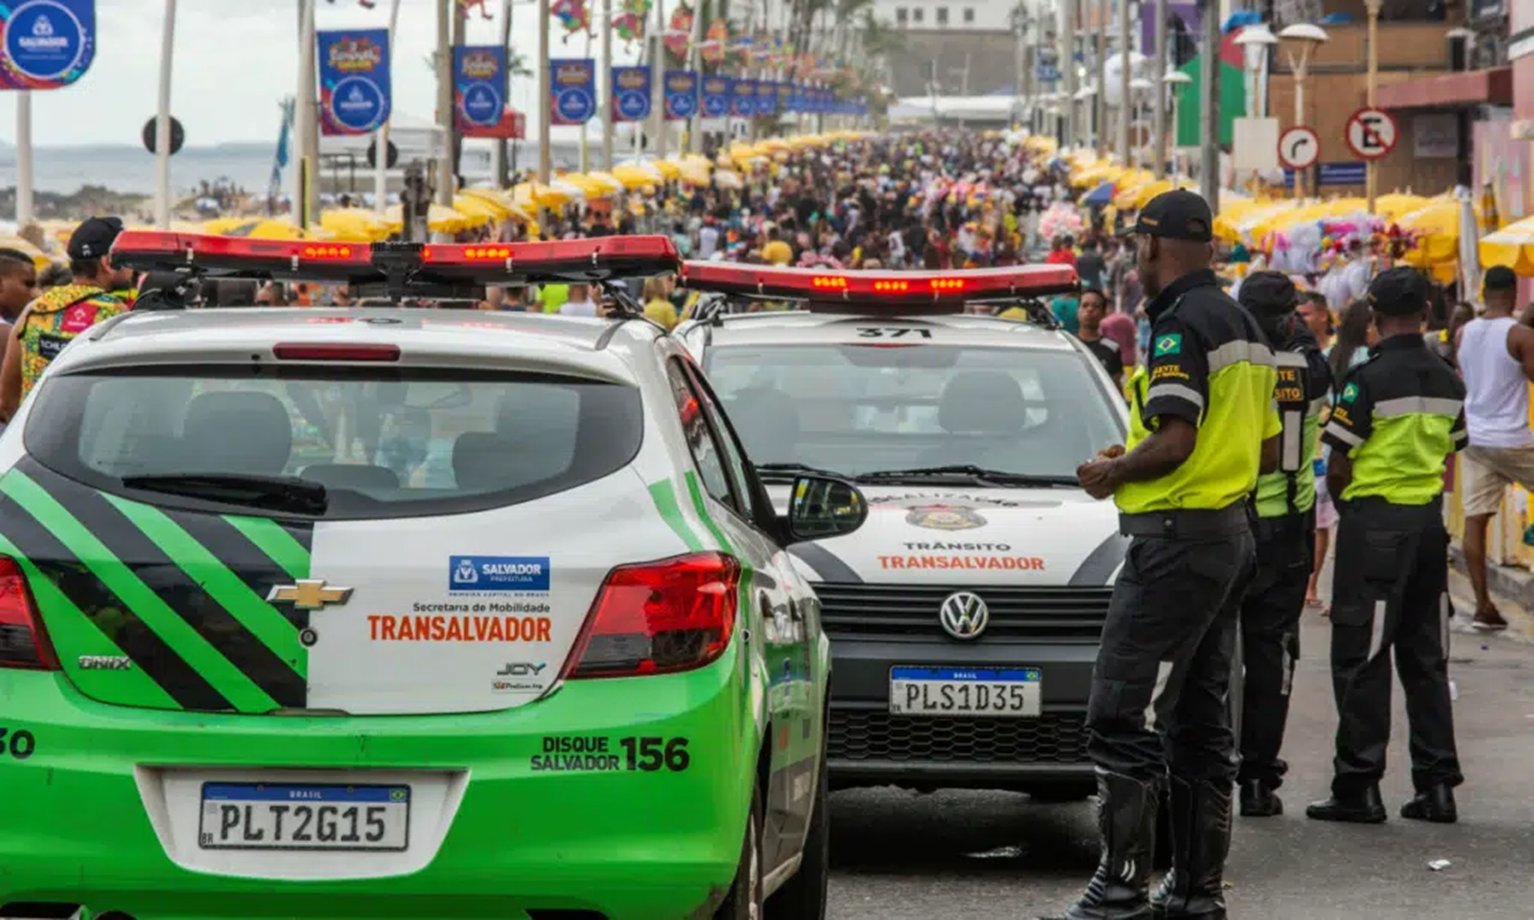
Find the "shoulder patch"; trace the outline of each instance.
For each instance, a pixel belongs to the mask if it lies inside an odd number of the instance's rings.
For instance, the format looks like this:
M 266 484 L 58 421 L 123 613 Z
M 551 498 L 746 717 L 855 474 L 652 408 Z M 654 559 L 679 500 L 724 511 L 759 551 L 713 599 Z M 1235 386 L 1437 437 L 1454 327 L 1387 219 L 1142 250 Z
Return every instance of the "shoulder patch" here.
M 1348 404 L 1355 402 L 1359 394 L 1359 389 L 1356 383 L 1350 382 L 1345 385 L 1339 400 L 1341 403 Z
M 1153 355 L 1156 358 L 1181 354 L 1182 333 L 1167 333 L 1156 337 Z

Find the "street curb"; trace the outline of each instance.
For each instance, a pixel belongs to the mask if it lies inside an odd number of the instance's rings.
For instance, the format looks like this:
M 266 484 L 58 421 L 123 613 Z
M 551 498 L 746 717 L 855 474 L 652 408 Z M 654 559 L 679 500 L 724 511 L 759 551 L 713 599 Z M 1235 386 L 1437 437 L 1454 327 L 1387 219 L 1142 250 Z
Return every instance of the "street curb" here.
M 1491 592 L 1521 603 L 1527 603 L 1529 598 L 1534 598 L 1534 574 L 1520 567 L 1487 564 L 1487 586 Z M 1449 551 L 1450 564 L 1462 574 L 1468 575 L 1461 545 L 1451 544 Z

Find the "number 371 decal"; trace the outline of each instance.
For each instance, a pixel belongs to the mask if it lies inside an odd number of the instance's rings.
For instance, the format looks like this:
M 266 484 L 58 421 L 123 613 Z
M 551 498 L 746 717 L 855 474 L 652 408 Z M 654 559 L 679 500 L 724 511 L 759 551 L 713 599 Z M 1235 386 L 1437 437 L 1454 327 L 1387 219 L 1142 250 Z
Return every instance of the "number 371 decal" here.
M 931 331 L 927 329 L 907 327 L 858 327 L 857 332 L 859 338 L 902 338 L 907 337 L 911 338 L 932 339 Z

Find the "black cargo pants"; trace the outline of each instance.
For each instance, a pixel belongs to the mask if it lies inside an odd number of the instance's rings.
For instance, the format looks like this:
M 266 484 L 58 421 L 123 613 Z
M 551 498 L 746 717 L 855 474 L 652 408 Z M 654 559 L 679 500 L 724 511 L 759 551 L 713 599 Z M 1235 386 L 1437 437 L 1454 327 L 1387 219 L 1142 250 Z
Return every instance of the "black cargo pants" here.
M 1331 666 L 1339 720 L 1332 791 L 1339 796 L 1354 796 L 1383 777 L 1391 722 L 1391 651 L 1405 694 L 1414 785 L 1420 791 L 1437 784 L 1459 785 L 1463 780 L 1456 750 L 1447 667 L 1450 610 L 1447 598 L 1447 535 L 1442 520 L 1441 499 L 1424 506 L 1394 505 L 1379 499 L 1361 499 L 1341 505 L 1333 588 Z
M 1249 574 L 1254 546 L 1245 506 L 1240 505 L 1219 511 L 1185 511 L 1122 516 L 1120 529 L 1132 538 L 1111 600 L 1094 673 L 1088 712 L 1089 753 L 1099 768 L 1147 780 L 1160 779 L 1169 770 L 1189 780 L 1229 783 L 1235 778 L 1234 747 L 1227 700 L 1237 630 L 1240 584 Z
M 1240 615 L 1244 683 L 1240 744 L 1241 762 L 1238 778 L 1241 782 L 1258 780 L 1275 789 L 1280 785 L 1284 767 L 1279 758 L 1287 720 L 1295 663 L 1299 656 L 1299 625 L 1314 554 L 1314 514 L 1296 514 L 1258 520 L 1254 528 L 1256 553 L 1254 573 L 1245 590 Z

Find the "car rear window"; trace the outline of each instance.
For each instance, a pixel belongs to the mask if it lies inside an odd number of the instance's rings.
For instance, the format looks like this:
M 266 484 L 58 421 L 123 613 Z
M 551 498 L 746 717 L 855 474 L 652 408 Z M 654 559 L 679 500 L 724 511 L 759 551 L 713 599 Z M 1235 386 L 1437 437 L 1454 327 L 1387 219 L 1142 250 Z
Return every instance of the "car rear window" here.
M 37 462 L 89 485 L 163 505 L 204 506 L 203 497 L 124 485 L 124 479 L 199 474 L 242 477 L 292 477 L 324 487 L 324 510 L 308 516 L 336 519 L 410 516 L 473 511 L 525 501 L 578 486 L 622 468 L 638 453 L 642 434 L 641 398 L 635 387 L 571 376 L 391 368 L 331 369 L 209 366 L 84 372 L 53 377 L 42 387 L 23 433 L 27 450 Z M 212 505 L 240 504 L 221 495 Z

